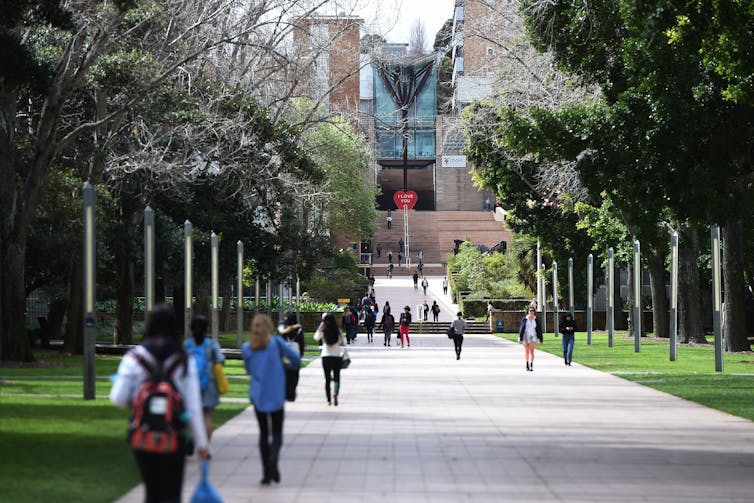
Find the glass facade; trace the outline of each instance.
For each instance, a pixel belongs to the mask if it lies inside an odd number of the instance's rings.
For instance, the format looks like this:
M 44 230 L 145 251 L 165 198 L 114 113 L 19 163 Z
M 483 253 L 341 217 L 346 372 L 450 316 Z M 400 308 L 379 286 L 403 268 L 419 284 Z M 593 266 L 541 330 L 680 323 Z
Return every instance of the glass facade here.
M 433 159 L 436 155 L 435 135 L 437 100 L 437 69 L 433 68 L 423 88 L 410 108 L 408 115 L 408 159 Z M 401 159 L 403 150 L 400 108 L 376 67 L 374 71 L 374 103 L 375 125 L 377 141 L 377 157 L 384 159 Z

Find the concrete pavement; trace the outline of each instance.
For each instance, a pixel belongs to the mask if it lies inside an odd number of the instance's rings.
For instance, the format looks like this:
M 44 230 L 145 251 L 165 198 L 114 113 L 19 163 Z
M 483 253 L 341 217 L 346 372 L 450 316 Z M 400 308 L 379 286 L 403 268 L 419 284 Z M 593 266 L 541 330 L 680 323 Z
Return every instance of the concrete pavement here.
M 493 336 L 467 336 L 462 359 L 456 362 L 450 341 L 442 335 L 415 336 L 410 349 L 385 348 L 380 344 L 368 346 L 360 336 L 358 345 L 349 347 L 353 365 L 342 373 L 341 406 L 328 408 L 324 398 L 322 370 L 318 360 L 302 371 L 298 400 L 286 408 L 285 439 L 281 464 L 283 480 L 278 487 L 259 488 L 261 472 L 257 448 L 257 424 L 249 409 L 217 431 L 213 443 L 212 481 L 227 502 L 304 503 L 335 502 L 530 502 L 670 502 L 701 503 L 754 501 L 754 424 L 576 364 L 568 369 L 554 356 L 537 352 L 534 373 L 525 372 L 521 347 Z M 189 464 L 185 495 L 187 502 L 196 483 L 196 463 Z M 140 502 L 139 487 L 120 501 Z

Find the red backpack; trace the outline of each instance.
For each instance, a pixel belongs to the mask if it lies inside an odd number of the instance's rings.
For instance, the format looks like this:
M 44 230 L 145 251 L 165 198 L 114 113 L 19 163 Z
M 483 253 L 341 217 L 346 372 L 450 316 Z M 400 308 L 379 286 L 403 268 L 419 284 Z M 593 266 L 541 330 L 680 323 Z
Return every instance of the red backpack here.
M 133 449 L 154 453 L 166 454 L 178 452 L 181 447 L 181 441 L 185 427 L 184 415 L 185 411 L 184 401 L 170 377 L 181 367 L 186 371 L 187 363 L 185 352 L 176 352 L 160 364 L 145 348 L 138 346 L 131 354 L 145 371 L 147 378 L 139 387 L 134 396 L 132 407 L 132 418 L 129 426 L 128 441 Z

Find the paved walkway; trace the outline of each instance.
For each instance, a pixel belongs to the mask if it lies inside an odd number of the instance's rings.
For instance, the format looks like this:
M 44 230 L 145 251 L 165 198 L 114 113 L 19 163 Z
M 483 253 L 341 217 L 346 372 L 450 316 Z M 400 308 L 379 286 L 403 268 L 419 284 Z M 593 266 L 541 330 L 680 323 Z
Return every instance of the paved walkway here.
M 215 433 L 212 480 L 227 502 L 304 503 L 335 502 L 452 502 L 668 502 L 701 503 L 754 501 L 754 423 L 722 413 L 577 365 L 566 369 L 558 358 L 538 352 L 535 373 L 524 372 L 521 347 L 492 336 L 468 336 L 461 361 L 456 361 L 448 340 L 441 336 L 415 336 L 410 349 L 369 347 L 361 340 L 351 351 L 353 366 L 343 372 L 340 408 L 326 406 L 319 360 L 303 370 L 298 401 L 287 407 L 281 468 L 284 481 L 278 487 L 260 488 L 256 420 L 248 409 Z M 196 463 L 189 464 L 185 496 L 187 501 L 196 482 Z M 142 494 L 138 488 L 120 501 L 139 502 Z

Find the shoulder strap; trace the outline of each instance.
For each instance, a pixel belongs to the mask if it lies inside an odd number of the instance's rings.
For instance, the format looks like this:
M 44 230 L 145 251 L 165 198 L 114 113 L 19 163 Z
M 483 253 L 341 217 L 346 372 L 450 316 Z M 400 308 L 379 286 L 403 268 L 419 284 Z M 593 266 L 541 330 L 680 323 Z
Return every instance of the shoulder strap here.
M 144 371 L 147 377 L 152 377 L 158 369 L 158 365 L 153 355 L 142 346 L 136 346 L 129 354 L 132 356 Z

